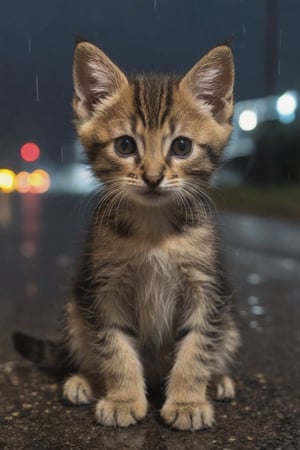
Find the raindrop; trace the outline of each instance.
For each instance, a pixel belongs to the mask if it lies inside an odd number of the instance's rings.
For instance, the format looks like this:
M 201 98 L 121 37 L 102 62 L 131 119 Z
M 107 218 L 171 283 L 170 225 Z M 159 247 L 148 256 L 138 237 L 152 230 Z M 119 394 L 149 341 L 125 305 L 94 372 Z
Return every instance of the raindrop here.
M 28 40 L 28 48 L 29 56 L 31 56 L 32 52 L 32 43 L 30 37 Z
M 280 30 L 279 35 L 279 47 L 281 50 L 282 46 L 282 30 Z
M 264 309 L 263 307 L 258 305 L 254 305 L 253 307 L 252 305 L 251 312 L 255 315 L 262 315 L 264 313 Z
M 154 9 L 156 9 L 157 5 L 157 0 L 154 0 Z
M 257 328 L 258 324 L 258 322 L 253 320 L 254 321 L 250 321 L 249 324 L 250 328 L 255 329 L 253 328 Z
M 261 275 L 260 275 L 256 273 L 250 273 L 249 275 L 248 273 L 247 279 L 248 283 L 253 285 L 257 285 L 261 283 L 262 279 Z
M 36 96 L 36 100 L 38 103 L 40 99 L 39 96 L 39 79 L 37 74 L 35 77 L 35 88 Z
M 259 302 L 259 298 L 256 296 L 250 296 L 248 299 L 248 304 L 251 305 L 257 305 Z

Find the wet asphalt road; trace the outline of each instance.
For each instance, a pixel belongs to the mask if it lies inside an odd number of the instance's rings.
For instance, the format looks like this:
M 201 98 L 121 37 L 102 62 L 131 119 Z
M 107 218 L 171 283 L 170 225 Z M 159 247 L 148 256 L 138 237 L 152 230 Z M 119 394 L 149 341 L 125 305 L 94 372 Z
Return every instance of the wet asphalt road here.
M 160 423 L 155 404 L 143 423 L 125 430 L 105 428 L 94 423 L 93 407 L 70 407 L 62 402 L 59 383 L 50 376 L 40 372 L 17 356 L 11 344 L 11 332 L 17 328 L 39 336 L 55 337 L 57 323 L 64 294 L 68 287 L 74 258 L 79 252 L 88 212 L 88 201 L 82 197 L 44 196 L 6 196 L 0 198 L 0 235 L 1 243 L 0 278 L 0 449 L 135 449 L 185 450 L 202 449 L 300 449 L 300 393 L 299 389 L 300 355 L 300 232 L 298 225 L 226 213 L 221 214 L 219 218 L 228 271 L 235 289 L 243 339 L 243 343 L 234 372 L 237 385 L 237 399 L 230 403 L 215 402 L 216 425 L 213 429 L 193 433 L 171 431 Z

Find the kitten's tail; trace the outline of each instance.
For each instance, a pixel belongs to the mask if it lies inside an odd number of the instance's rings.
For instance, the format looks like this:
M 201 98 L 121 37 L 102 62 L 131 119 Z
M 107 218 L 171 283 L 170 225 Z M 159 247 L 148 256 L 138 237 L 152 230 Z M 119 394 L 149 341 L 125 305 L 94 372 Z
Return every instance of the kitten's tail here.
M 69 372 L 71 369 L 70 365 L 68 361 L 67 353 L 60 343 L 46 340 L 42 340 L 18 331 L 13 333 L 13 340 L 15 348 L 20 355 L 36 364 L 41 368 L 57 372 Z

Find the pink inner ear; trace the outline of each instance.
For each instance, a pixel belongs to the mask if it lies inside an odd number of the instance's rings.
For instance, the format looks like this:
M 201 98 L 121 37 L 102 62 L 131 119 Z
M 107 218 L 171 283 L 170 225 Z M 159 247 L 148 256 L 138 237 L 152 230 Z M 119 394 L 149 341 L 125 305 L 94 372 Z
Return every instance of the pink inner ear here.
M 123 84 L 127 83 L 126 77 L 121 71 L 102 51 L 92 44 L 84 42 L 79 44 L 75 51 L 74 60 L 73 72 L 75 92 L 79 100 L 75 103 L 76 113 L 79 118 L 86 119 L 93 113 L 94 106 L 101 103 L 105 99 L 114 95 Z
M 213 115 L 215 119 L 219 122 L 227 121 L 232 115 L 232 104 L 234 77 L 234 70 L 232 54 L 228 47 L 221 46 L 214 49 L 202 58 L 187 74 L 182 80 L 180 85 L 191 92 L 198 106 L 200 111 L 207 112 Z
M 99 67 L 99 75 L 97 72 L 97 64 L 95 63 L 91 64 L 90 61 L 84 61 L 78 68 L 75 77 L 75 88 L 78 98 L 87 106 L 92 108 L 96 104 L 109 95 L 109 87 L 107 82 L 104 77 L 101 81 L 101 71 Z
M 181 84 L 186 85 L 196 98 L 201 98 L 205 100 L 206 104 L 210 105 L 215 103 L 215 98 L 228 100 L 232 95 L 234 80 L 234 71 L 232 54 L 230 49 L 224 46 L 220 46 L 212 50 L 199 61 L 186 75 L 181 82 Z M 216 105 L 218 110 L 220 106 Z
M 207 65 L 202 68 L 200 67 L 194 77 L 194 82 L 195 84 L 194 89 L 197 89 L 200 96 L 209 96 L 216 97 L 220 99 L 226 99 L 232 95 L 233 85 L 233 72 L 231 67 L 226 64 L 224 66 L 221 62 L 212 62 L 211 68 Z

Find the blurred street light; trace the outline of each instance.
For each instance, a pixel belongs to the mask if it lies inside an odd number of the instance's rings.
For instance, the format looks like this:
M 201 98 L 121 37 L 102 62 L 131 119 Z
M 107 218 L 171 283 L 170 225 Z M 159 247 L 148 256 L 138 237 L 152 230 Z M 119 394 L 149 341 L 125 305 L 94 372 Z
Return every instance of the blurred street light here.
M 40 149 L 38 145 L 32 142 L 28 142 L 23 145 L 20 150 L 20 154 L 23 160 L 27 162 L 33 162 L 37 160 L 39 158 L 40 154 Z
M 257 124 L 257 115 L 255 111 L 251 110 L 244 110 L 240 115 L 238 120 L 239 126 L 243 131 L 250 131 L 256 128 Z
M 292 91 L 288 91 L 278 98 L 276 105 L 277 113 L 278 111 L 280 121 L 284 123 L 289 123 L 295 120 L 296 114 L 296 110 L 298 106 L 298 95 L 296 92 Z
M 0 169 L 0 192 L 9 193 L 14 191 L 16 183 L 16 175 L 12 170 L 8 169 Z

